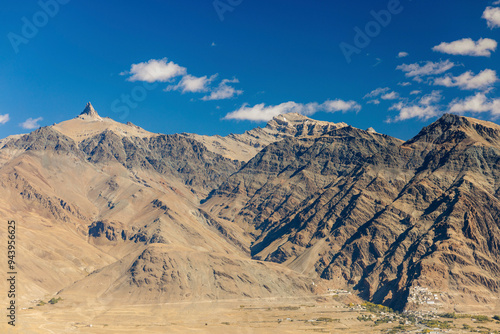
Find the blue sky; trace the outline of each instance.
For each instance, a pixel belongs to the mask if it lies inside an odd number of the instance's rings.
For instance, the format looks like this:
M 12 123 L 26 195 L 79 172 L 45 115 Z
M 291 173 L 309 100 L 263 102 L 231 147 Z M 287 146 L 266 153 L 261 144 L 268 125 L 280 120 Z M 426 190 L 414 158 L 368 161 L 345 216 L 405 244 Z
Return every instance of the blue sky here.
M 211 135 L 237 133 L 265 124 L 266 120 L 281 112 L 300 112 L 312 118 L 336 122 L 346 122 L 358 128 L 374 127 L 378 131 L 406 140 L 447 111 L 498 122 L 500 113 L 499 77 L 500 1 L 445 0 L 281 1 L 244 0 L 168 1 L 163 0 L 119 1 L 40 0 L 36 1 L 2 1 L 0 5 L 0 137 L 27 132 L 34 128 L 60 122 L 76 116 L 89 100 L 101 115 L 123 122 L 129 121 L 153 132 L 168 133 L 191 132 Z

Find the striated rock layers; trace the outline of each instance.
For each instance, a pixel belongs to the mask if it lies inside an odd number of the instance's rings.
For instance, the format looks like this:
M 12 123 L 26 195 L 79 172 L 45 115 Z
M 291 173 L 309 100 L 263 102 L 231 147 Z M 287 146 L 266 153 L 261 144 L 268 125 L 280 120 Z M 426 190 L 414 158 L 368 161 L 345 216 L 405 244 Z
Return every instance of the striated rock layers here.
M 422 287 L 441 292 L 439 303 L 442 307 L 453 307 L 464 310 L 473 306 L 499 306 L 500 270 L 500 187 L 500 127 L 495 124 L 452 115 L 445 115 L 436 122 L 425 128 L 414 138 L 405 142 L 386 136 L 349 127 L 337 129 L 317 138 L 288 138 L 268 146 L 211 194 L 203 208 L 213 215 L 241 226 L 251 233 L 254 240 L 250 248 L 253 258 L 281 263 L 297 271 L 329 280 L 340 286 L 352 287 L 367 299 L 399 309 L 409 308 L 408 299 L 412 287 Z
M 426 305 L 445 310 L 496 309 L 500 303 L 500 125 L 453 115 L 445 115 L 407 142 L 377 133 L 372 129 L 365 131 L 347 125 L 316 121 L 297 114 L 280 115 L 261 128 L 238 135 L 208 137 L 189 134 L 169 135 L 153 134 L 130 123 L 123 124 L 101 117 L 89 103 L 82 114 L 75 119 L 0 141 L 0 214 L 18 221 L 23 247 L 20 271 L 25 277 L 26 300 L 58 292 L 68 298 L 135 303 L 228 298 L 257 298 L 310 295 L 320 292 L 322 286 L 353 289 L 365 299 L 401 310 L 422 308 L 417 294 L 423 291 L 430 296 Z

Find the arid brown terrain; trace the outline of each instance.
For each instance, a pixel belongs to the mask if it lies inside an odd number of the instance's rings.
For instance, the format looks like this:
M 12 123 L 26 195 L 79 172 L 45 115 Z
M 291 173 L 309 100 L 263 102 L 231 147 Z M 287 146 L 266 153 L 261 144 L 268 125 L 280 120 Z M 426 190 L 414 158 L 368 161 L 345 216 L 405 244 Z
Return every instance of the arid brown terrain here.
M 285 333 L 312 329 L 318 318 L 323 330 L 366 331 L 367 324 L 357 318 L 365 313 L 346 304 L 361 305 L 365 301 L 384 305 L 401 312 L 450 312 L 500 314 L 500 125 L 448 113 L 406 142 L 392 137 L 338 123 L 316 121 L 297 114 L 280 115 L 261 128 L 226 137 L 183 134 L 166 135 L 151 133 L 130 123 L 122 124 L 100 116 L 89 103 L 82 114 L 73 119 L 0 141 L 0 217 L 17 222 L 18 303 L 20 324 L 29 332 L 55 333 L 74 330 L 99 333 L 140 332 L 186 331 L 229 332 L 275 332 L 278 322 Z M 53 298 L 63 298 L 54 305 L 36 306 Z M 0 226 L 3 241 L 7 231 L 6 224 Z

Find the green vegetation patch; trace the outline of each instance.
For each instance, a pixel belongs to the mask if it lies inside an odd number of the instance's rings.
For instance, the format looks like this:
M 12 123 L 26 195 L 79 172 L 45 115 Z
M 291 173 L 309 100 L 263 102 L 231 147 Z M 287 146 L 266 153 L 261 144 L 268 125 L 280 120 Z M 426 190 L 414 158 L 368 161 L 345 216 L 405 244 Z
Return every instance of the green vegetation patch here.
M 40 300 L 37 305 L 38 306 L 43 306 L 47 304 L 47 303 L 53 305 L 57 303 L 63 299 L 60 297 L 57 298 L 53 298 L 48 301 L 49 302 L 45 302 L 42 300 Z
M 298 306 L 287 306 L 283 307 L 279 307 L 276 309 L 283 311 L 291 311 L 300 309 L 300 307 Z
M 422 320 L 421 323 L 426 326 L 430 328 L 449 329 L 451 328 L 451 323 L 453 322 L 434 320 Z
M 321 322 L 340 322 L 340 319 L 334 319 L 326 317 L 321 317 L 317 319 L 316 320 L 316 321 Z
M 48 301 L 49 304 L 53 304 L 52 305 L 57 303 L 63 299 L 60 297 L 56 298 L 53 298 Z
M 484 315 L 479 315 L 461 314 L 457 314 L 453 312 L 454 313 L 448 313 L 440 314 L 439 316 L 443 318 L 456 319 L 464 319 L 469 318 L 474 320 L 478 322 L 487 322 L 492 321 L 488 316 Z M 500 319 L 500 317 L 496 316 L 492 318 L 498 321 L 498 319 L 494 318 L 497 317 Z
M 390 308 L 386 306 L 373 303 L 369 302 L 366 302 L 362 304 L 363 308 L 364 306 L 368 312 L 377 313 L 385 312 L 388 313 L 395 313 L 395 311 Z

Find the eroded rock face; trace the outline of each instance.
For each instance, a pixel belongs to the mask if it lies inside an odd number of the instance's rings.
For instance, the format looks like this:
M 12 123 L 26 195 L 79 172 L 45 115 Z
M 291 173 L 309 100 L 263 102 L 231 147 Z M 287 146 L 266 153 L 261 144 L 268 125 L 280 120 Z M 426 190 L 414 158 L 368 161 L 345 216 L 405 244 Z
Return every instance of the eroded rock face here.
M 201 192 L 210 191 L 238 169 L 241 163 L 231 160 L 209 151 L 200 142 L 177 135 L 161 135 L 150 138 L 121 137 L 111 131 L 106 131 L 79 143 L 80 149 L 87 155 L 87 159 L 93 163 L 106 163 L 116 161 L 130 169 L 138 169 L 142 168 L 154 170 L 159 173 L 169 175 L 182 180 L 186 184 Z
M 498 270 L 500 233 L 499 225 L 500 129 L 494 124 L 446 114 L 437 122 L 424 129 L 413 139 L 405 143 L 389 137 L 348 127 L 335 130 L 319 138 L 290 138 L 268 146 L 215 191 L 204 205 L 213 214 L 253 229 L 254 241 L 250 250 L 254 258 L 286 264 L 295 269 L 315 274 L 342 285 L 354 287 L 365 298 L 400 309 L 406 306 L 410 288 L 418 286 L 445 292 L 441 302 L 476 303 L 489 295 L 489 302 L 498 302 L 500 275 Z M 228 203 L 238 203 L 236 208 Z
M 128 269 L 130 279 L 123 284 L 123 288 L 133 291 L 135 287 L 139 287 L 142 291 L 148 290 L 147 294 L 156 297 L 165 293 L 164 299 L 175 300 L 242 298 L 264 298 L 272 296 L 289 296 L 291 290 L 295 296 L 309 295 L 313 288 L 306 279 L 297 279 L 294 273 L 284 268 L 274 273 L 264 263 L 235 258 L 231 256 L 212 253 L 198 253 L 170 250 L 165 246 L 157 245 L 153 247 L 149 247 L 141 253 Z M 267 276 L 272 272 L 272 276 Z
M 105 237 L 108 241 L 115 242 L 120 240 L 124 241 L 127 240 L 127 232 L 123 228 L 122 224 L 114 222 L 102 221 L 97 221 L 92 223 L 89 227 L 88 235 L 93 238 L 98 238 Z
M 49 127 L 42 127 L 29 134 L 24 135 L 17 139 L 8 142 L 1 148 L 5 150 L 15 148 L 27 152 L 32 151 L 39 152 L 43 151 L 48 152 L 55 152 L 61 154 L 72 154 L 81 157 L 81 153 L 73 140 L 63 135 Z
M 0 175 L 2 194 L 0 210 L 3 214 L 28 213 L 19 219 L 29 221 L 30 230 L 25 235 L 36 245 L 25 260 L 40 271 L 33 272 L 32 291 L 84 291 L 118 300 L 125 295 L 133 303 L 159 297 L 161 302 L 194 298 L 257 298 L 297 293 L 310 295 L 312 282 L 323 282 L 335 288 L 353 287 L 364 298 L 402 310 L 437 306 L 449 310 L 500 304 L 500 127 L 495 124 L 447 114 L 406 142 L 368 130 L 364 131 L 342 124 L 314 121 L 296 114 L 277 116 L 264 128 L 226 137 L 153 134 L 132 125 L 124 125 L 99 116 L 90 105 L 84 112 L 75 119 L 2 141 Z M 71 281 L 62 286 L 56 275 L 37 281 L 54 258 L 61 264 L 61 272 L 71 272 Z M 38 242 L 40 237 L 52 240 L 47 244 Z M 240 159 L 230 158 L 241 149 Z M 74 250 L 81 248 L 90 254 L 80 254 Z
M 279 115 L 275 117 L 263 128 L 257 128 L 247 131 L 243 134 L 231 134 L 225 137 L 217 136 L 205 136 L 183 133 L 181 135 L 195 140 L 204 144 L 209 151 L 216 153 L 228 158 L 245 162 L 249 161 L 253 157 L 264 148 L 270 144 L 277 142 L 289 137 L 315 137 L 323 135 L 335 129 L 346 127 L 347 123 L 336 123 L 314 120 L 302 115 L 295 113 L 291 113 L 284 115 Z

